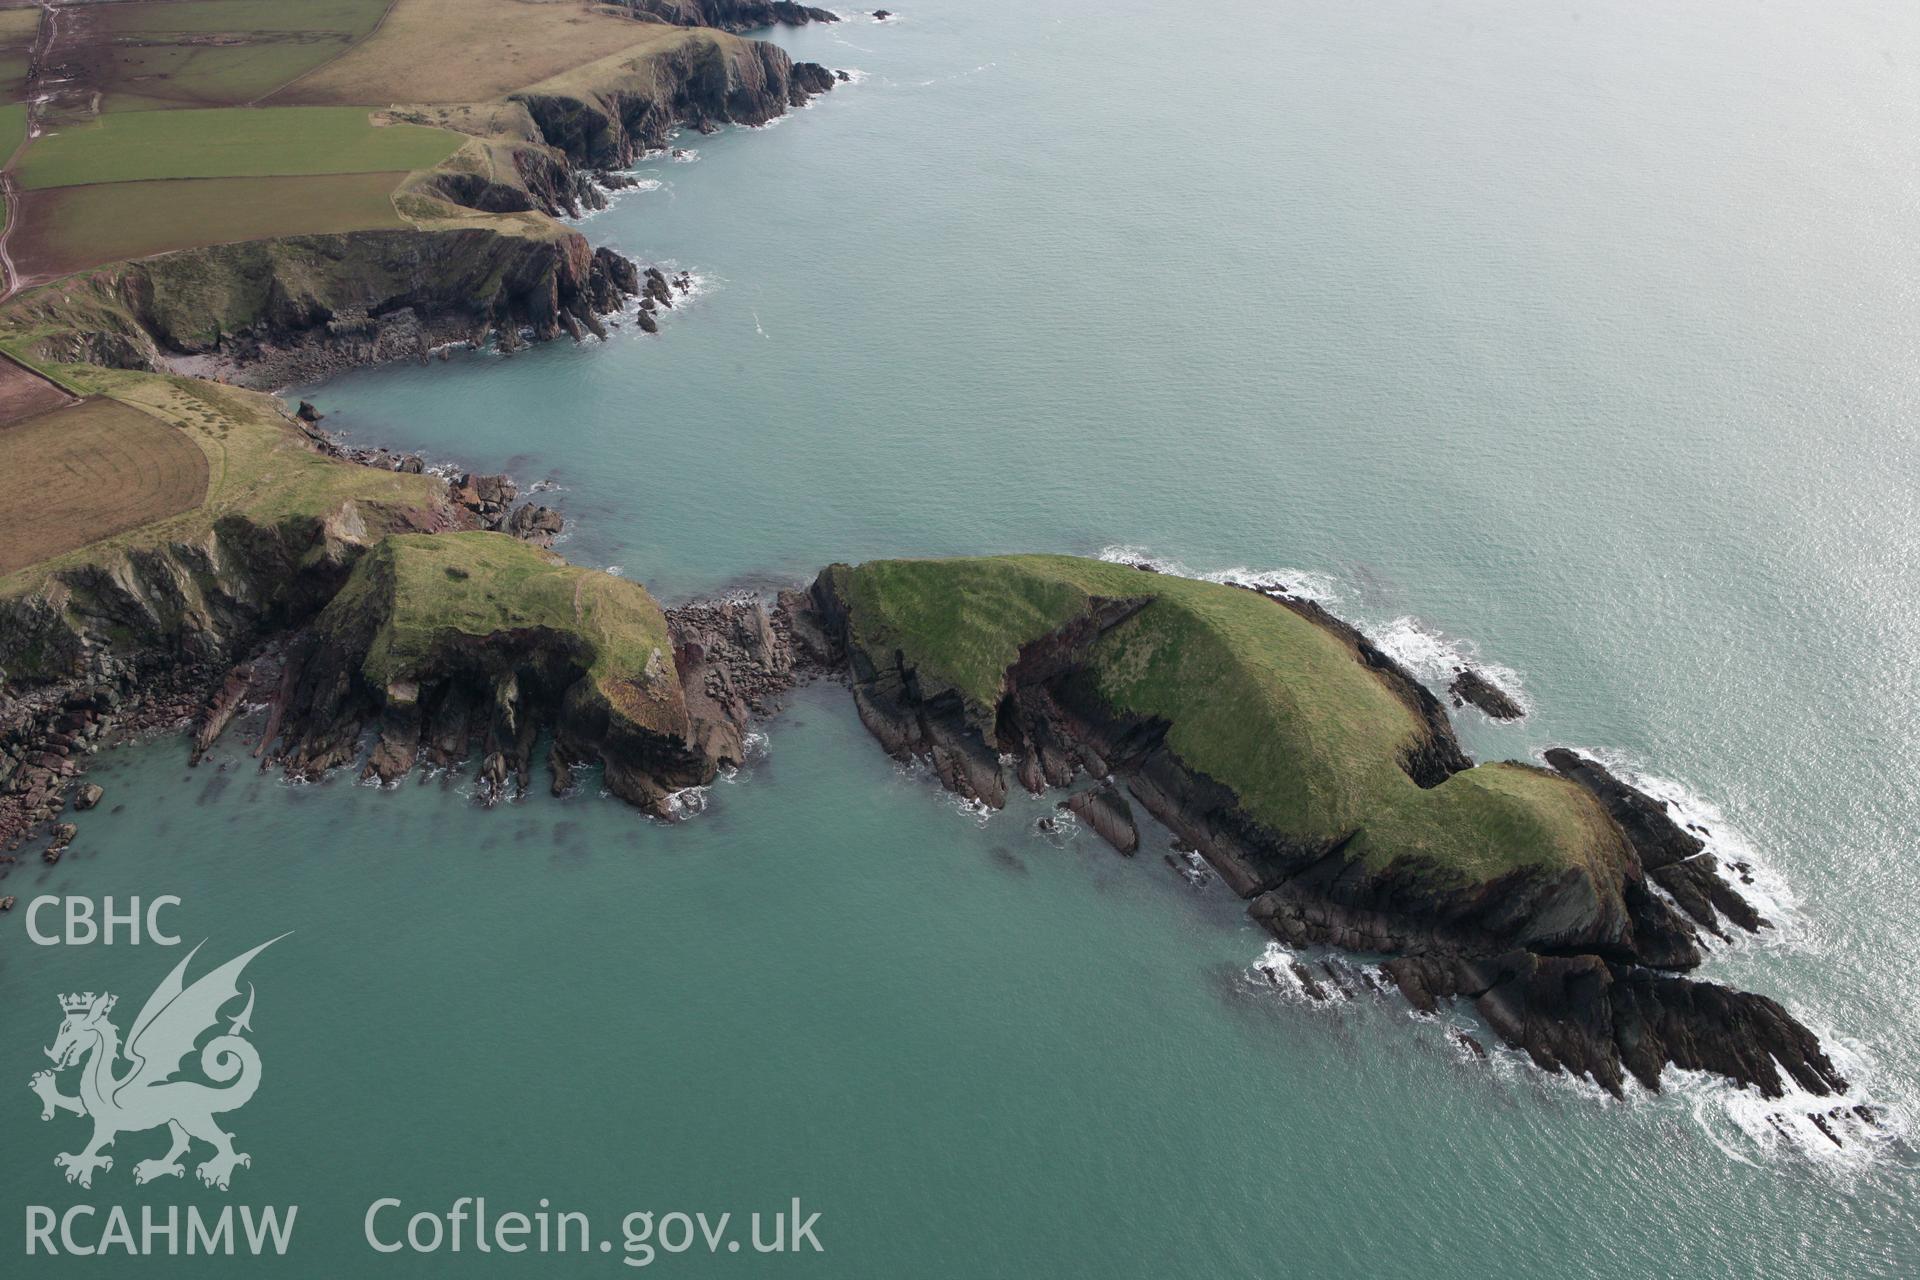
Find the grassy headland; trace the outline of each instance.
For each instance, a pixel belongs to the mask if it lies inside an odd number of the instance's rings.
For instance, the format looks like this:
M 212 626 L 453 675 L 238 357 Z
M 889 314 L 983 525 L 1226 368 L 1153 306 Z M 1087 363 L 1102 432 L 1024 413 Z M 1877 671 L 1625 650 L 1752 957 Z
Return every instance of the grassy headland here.
M 1146 598 L 1148 606 L 1092 642 L 1085 671 L 1113 711 L 1167 722 L 1167 744 L 1188 767 L 1230 787 L 1250 815 L 1277 833 L 1303 841 L 1331 843 L 1351 834 L 1346 849 L 1374 868 L 1402 857 L 1422 858 L 1479 882 L 1527 865 L 1617 873 L 1627 854 L 1609 820 L 1586 792 L 1556 775 L 1522 764 L 1481 765 L 1422 789 L 1399 763 L 1425 727 L 1415 713 L 1336 631 L 1257 593 L 1229 586 L 1141 572 L 1128 566 L 1063 556 L 1011 556 L 976 559 L 879 561 L 840 571 L 837 583 L 848 606 L 853 643 L 875 656 L 900 653 L 926 689 L 952 688 L 973 708 L 975 723 L 991 725 L 1019 650 L 1088 614 L 1097 599 Z
M 487 640 L 503 633 L 542 630 L 579 639 L 587 674 L 613 702 L 630 701 L 647 696 L 650 671 L 672 683 L 672 646 L 662 610 L 640 584 L 569 563 L 561 557 L 502 533 L 469 532 L 388 537 L 366 556 L 323 615 L 320 625 L 372 611 L 380 621 L 366 652 L 361 674 L 375 687 L 419 678 L 441 665 L 444 646 L 464 640 Z

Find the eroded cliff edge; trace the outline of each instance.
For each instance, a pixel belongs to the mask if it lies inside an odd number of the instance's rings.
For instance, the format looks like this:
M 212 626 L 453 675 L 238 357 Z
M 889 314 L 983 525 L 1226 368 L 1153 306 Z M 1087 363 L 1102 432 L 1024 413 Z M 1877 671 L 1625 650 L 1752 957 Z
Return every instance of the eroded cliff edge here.
M 832 566 L 811 587 L 815 616 L 849 674 L 861 719 L 891 754 L 928 761 L 948 788 L 995 808 L 1013 788 L 1088 787 L 1069 802 L 1123 852 L 1138 843 L 1128 795 L 1213 866 L 1267 929 L 1289 946 L 1328 945 L 1384 957 L 1383 967 L 1418 1009 L 1448 998 L 1470 998 L 1496 1033 L 1545 1068 L 1586 1076 L 1617 1095 L 1629 1076 L 1656 1090 L 1666 1065 L 1719 1073 L 1776 1098 L 1792 1083 L 1817 1096 L 1847 1087 L 1815 1036 L 1771 999 L 1685 976 L 1702 962 L 1701 934 L 1765 924 L 1660 807 L 1588 759 L 1556 750 L 1547 767 L 1469 762 L 1436 699 L 1356 631 L 1306 599 L 1158 575 L 1104 562 L 1037 556 Z

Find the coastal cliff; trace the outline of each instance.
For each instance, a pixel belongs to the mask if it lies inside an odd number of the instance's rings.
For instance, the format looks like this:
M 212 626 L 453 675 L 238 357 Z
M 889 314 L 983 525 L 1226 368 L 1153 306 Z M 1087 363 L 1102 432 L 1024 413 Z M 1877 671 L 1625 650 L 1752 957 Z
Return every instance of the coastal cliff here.
M 746 759 L 746 729 L 791 682 L 795 666 L 782 615 L 755 602 L 712 602 L 664 612 L 640 584 L 579 566 L 503 533 L 464 532 L 386 538 L 359 560 L 339 592 L 290 646 L 272 715 L 284 739 L 261 744 L 293 776 L 313 778 L 362 760 L 364 736 L 375 738 L 361 768 L 362 777 L 394 783 L 423 760 L 440 768 L 478 758 L 481 794 L 490 801 L 529 787 L 536 737 L 550 731 L 549 765 L 555 793 L 569 789 L 579 766 L 599 765 L 609 792 L 655 817 L 680 817 L 679 795 Z
M 1681 976 L 1703 961 L 1699 933 L 1765 924 L 1647 797 L 1573 752 L 1550 755 L 1554 768 L 1468 762 L 1435 698 L 1356 631 L 1308 601 L 1274 592 L 1168 578 L 1123 565 L 1036 556 L 966 561 L 898 561 L 828 568 L 810 588 L 814 613 L 849 675 L 861 720 L 892 755 L 927 760 L 947 788 L 998 809 L 1017 785 L 1034 793 L 1091 783 L 1066 803 L 1124 854 L 1139 844 L 1126 794 L 1211 865 L 1281 943 L 1387 955 L 1384 969 L 1422 1011 L 1447 998 L 1470 998 L 1499 1036 L 1546 1068 L 1585 1075 L 1617 1095 L 1628 1075 L 1657 1090 L 1665 1065 L 1715 1071 L 1777 1097 L 1790 1081 L 1816 1095 L 1846 1088 L 1815 1036 L 1770 999 Z
M 682 26 L 715 28 L 732 32 L 741 32 L 776 25 L 794 26 L 840 21 L 839 15 L 828 9 L 796 3 L 792 0 L 618 0 L 638 16 Z
M 106 268 L 20 299 L 8 315 L 11 327 L 31 333 L 27 349 L 43 361 L 217 376 L 243 385 L 274 386 L 356 364 L 420 357 L 444 343 L 498 338 L 508 346 L 570 334 L 606 333 L 599 315 L 616 310 L 640 289 L 637 269 L 608 250 L 592 250 L 581 235 L 553 225 L 526 220 L 505 225 L 380 231 L 244 242 L 186 251 Z
M 601 59 L 514 94 L 504 103 L 393 109 L 387 120 L 428 123 L 470 134 L 473 140 L 440 167 L 416 176 L 394 201 L 410 226 L 211 245 L 103 267 L 21 294 L 0 310 L 0 339 L 32 360 L 193 374 L 262 388 L 315 378 L 352 365 L 421 358 L 450 344 L 495 341 L 508 350 L 525 342 L 607 335 L 607 316 L 637 304 L 639 327 L 653 331 L 655 307 L 673 305 L 665 273 L 646 270 L 552 219 L 604 202 L 618 170 L 666 142 L 673 128 L 763 124 L 833 86 L 834 75 L 813 63 L 796 64 L 774 45 L 710 31 L 691 31 L 665 47 Z

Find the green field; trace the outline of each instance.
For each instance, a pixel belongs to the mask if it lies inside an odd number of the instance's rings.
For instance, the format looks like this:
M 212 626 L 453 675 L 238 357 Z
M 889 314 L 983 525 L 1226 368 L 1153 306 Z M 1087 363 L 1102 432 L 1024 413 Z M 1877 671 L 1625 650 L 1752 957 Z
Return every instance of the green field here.
M 395 210 L 390 196 L 407 175 L 392 172 L 296 177 L 209 179 L 100 184 L 37 190 L 21 194 L 22 224 L 9 245 L 24 282 L 43 281 L 93 266 L 204 245 L 279 236 L 407 226 Z
M 416 125 L 373 126 L 365 109 L 347 108 L 220 108 L 110 113 L 87 125 L 63 129 L 36 139 L 18 164 L 17 181 L 28 190 L 88 184 L 169 179 L 360 173 L 430 168 L 453 153 L 464 140 L 456 134 Z
M 27 107 L 22 103 L 0 106 L 0 165 L 4 165 L 14 154 L 25 140 L 27 124 Z M 0 226 L 4 226 L 4 210 L 0 208 Z
M 79 22 L 87 39 L 73 56 L 78 79 L 102 91 L 107 111 L 183 105 L 211 106 L 248 104 L 341 56 L 376 25 L 387 7 L 384 0 L 150 0 L 146 2 L 89 5 L 82 13 L 70 10 L 69 23 Z
M 1608 820 L 1584 790 L 1548 772 L 1519 764 L 1480 765 L 1427 790 L 1415 785 L 1398 761 L 1423 728 L 1415 713 L 1332 631 L 1254 592 L 1071 557 L 1021 556 L 948 561 L 883 561 L 837 571 L 858 644 L 873 654 L 902 651 L 932 688 L 950 684 L 988 725 L 1019 647 L 1085 614 L 1094 597 L 1152 597 L 1149 606 L 1093 644 L 1088 668 L 1100 696 L 1116 709 L 1169 722 L 1168 743 L 1186 764 L 1232 787 L 1251 816 L 1282 834 L 1319 843 L 1355 833 L 1349 851 L 1375 868 L 1403 856 L 1421 856 L 1477 882 L 1524 865 L 1586 868 L 1607 884 L 1616 879 L 1625 848 Z
M 355 38 L 371 30 L 388 7 L 388 0 L 253 0 L 147 0 L 137 3 L 115 3 L 99 6 L 97 17 L 104 29 L 117 34 L 327 32 Z

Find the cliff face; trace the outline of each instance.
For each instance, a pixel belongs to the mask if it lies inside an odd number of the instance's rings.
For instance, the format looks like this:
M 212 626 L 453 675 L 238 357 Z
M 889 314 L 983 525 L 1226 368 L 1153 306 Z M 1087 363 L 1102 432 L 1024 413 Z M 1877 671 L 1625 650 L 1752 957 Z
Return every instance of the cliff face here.
M 0 652 L 7 662 L 0 694 L 0 841 L 14 848 L 29 830 L 57 816 L 92 744 L 152 729 L 177 729 L 193 721 L 236 659 L 270 636 L 312 617 L 338 589 L 369 545 L 393 531 L 443 529 L 455 516 L 424 496 L 419 506 L 346 501 L 322 517 L 298 513 L 274 521 L 229 514 L 182 536 L 85 554 L 33 587 L 0 597 Z M 229 698 L 223 715 L 231 716 L 244 685 Z
M 796 3 L 792 0 L 619 0 L 638 15 L 682 26 L 711 28 L 734 32 L 758 29 L 778 24 L 796 26 L 816 22 L 837 22 L 840 17 L 830 10 Z
M 17 301 L 9 318 L 16 327 L 38 330 L 34 352 L 50 361 L 219 375 L 242 385 L 275 386 L 349 365 L 425 356 L 433 345 L 498 335 L 504 344 L 605 331 L 598 316 L 637 291 L 632 265 L 563 228 L 507 224 L 503 227 L 371 231 L 212 246 L 109 267 Z
M 602 170 L 626 167 L 643 151 L 665 146 L 671 129 L 681 124 L 706 131 L 728 124 L 763 125 L 833 86 L 833 74 L 814 63 L 794 63 L 784 51 L 771 44 L 701 32 L 668 49 L 639 59 L 609 58 L 512 95 L 511 101 L 526 107 L 543 141 L 578 167 Z
M 1440 998 L 1471 998 L 1497 1033 L 1546 1068 L 1584 1074 L 1617 1094 L 1629 1074 L 1656 1090 L 1665 1064 L 1719 1072 L 1777 1097 L 1787 1078 L 1816 1094 L 1846 1087 L 1813 1035 L 1770 999 L 1679 976 L 1702 961 L 1699 932 L 1765 924 L 1655 803 L 1590 761 L 1558 751 L 1549 760 L 1576 787 L 1528 765 L 1468 765 L 1437 702 L 1348 626 L 1297 600 L 1273 602 L 1330 630 L 1406 704 L 1419 726 L 1398 764 L 1427 792 L 1453 794 L 1441 813 L 1468 801 L 1467 786 L 1524 795 L 1530 808 L 1494 805 L 1486 831 L 1521 823 L 1521 848 L 1492 865 L 1447 855 L 1445 833 L 1361 817 L 1352 829 L 1317 829 L 1306 813 L 1287 824 L 1195 760 L 1180 723 L 1205 709 L 1141 711 L 1146 698 L 1115 697 L 1175 661 L 1166 638 L 1190 649 L 1204 643 L 1194 632 L 1143 626 L 1154 594 L 1095 596 L 1083 613 L 1023 641 L 986 701 L 969 690 L 944 652 L 972 662 L 986 642 L 966 635 L 967 615 L 992 622 L 1030 610 L 1047 588 L 1024 581 L 998 598 L 973 574 L 954 584 L 963 617 L 944 612 L 919 636 L 906 625 L 912 601 L 889 613 L 873 582 L 840 565 L 821 574 L 811 589 L 813 611 L 849 673 L 860 718 L 892 755 L 927 760 L 948 789 L 1000 808 L 1015 784 L 1036 793 L 1089 777 L 1095 785 L 1066 802 L 1122 853 L 1139 843 L 1123 790 L 1174 833 L 1178 847 L 1196 850 L 1250 905 L 1250 913 L 1288 946 L 1326 945 L 1393 957 L 1385 968 L 1419 1009 L 1432 1010 Z M 1252 723 L 1249 742 L 1289 736 L 1284 720 L 1263 727 L 1251 698 L 1238 715 Z M 928 583 L 898 575 L 879 589 L 904 596 L 927 590 Z M 1280 767 L 1312 779 L 1317 762 L 1290 752 Z M 1591 833 L 1555 852 L 1556 827 Z M 1362 799 L 1386 812 L 1395 801 L 1387 788 Z M 1240 616 L 1220 609 L 1208 625 L 1226 629 Z M 1229 680 L 1232 657 L 1212 657 L 1207 664 Z

